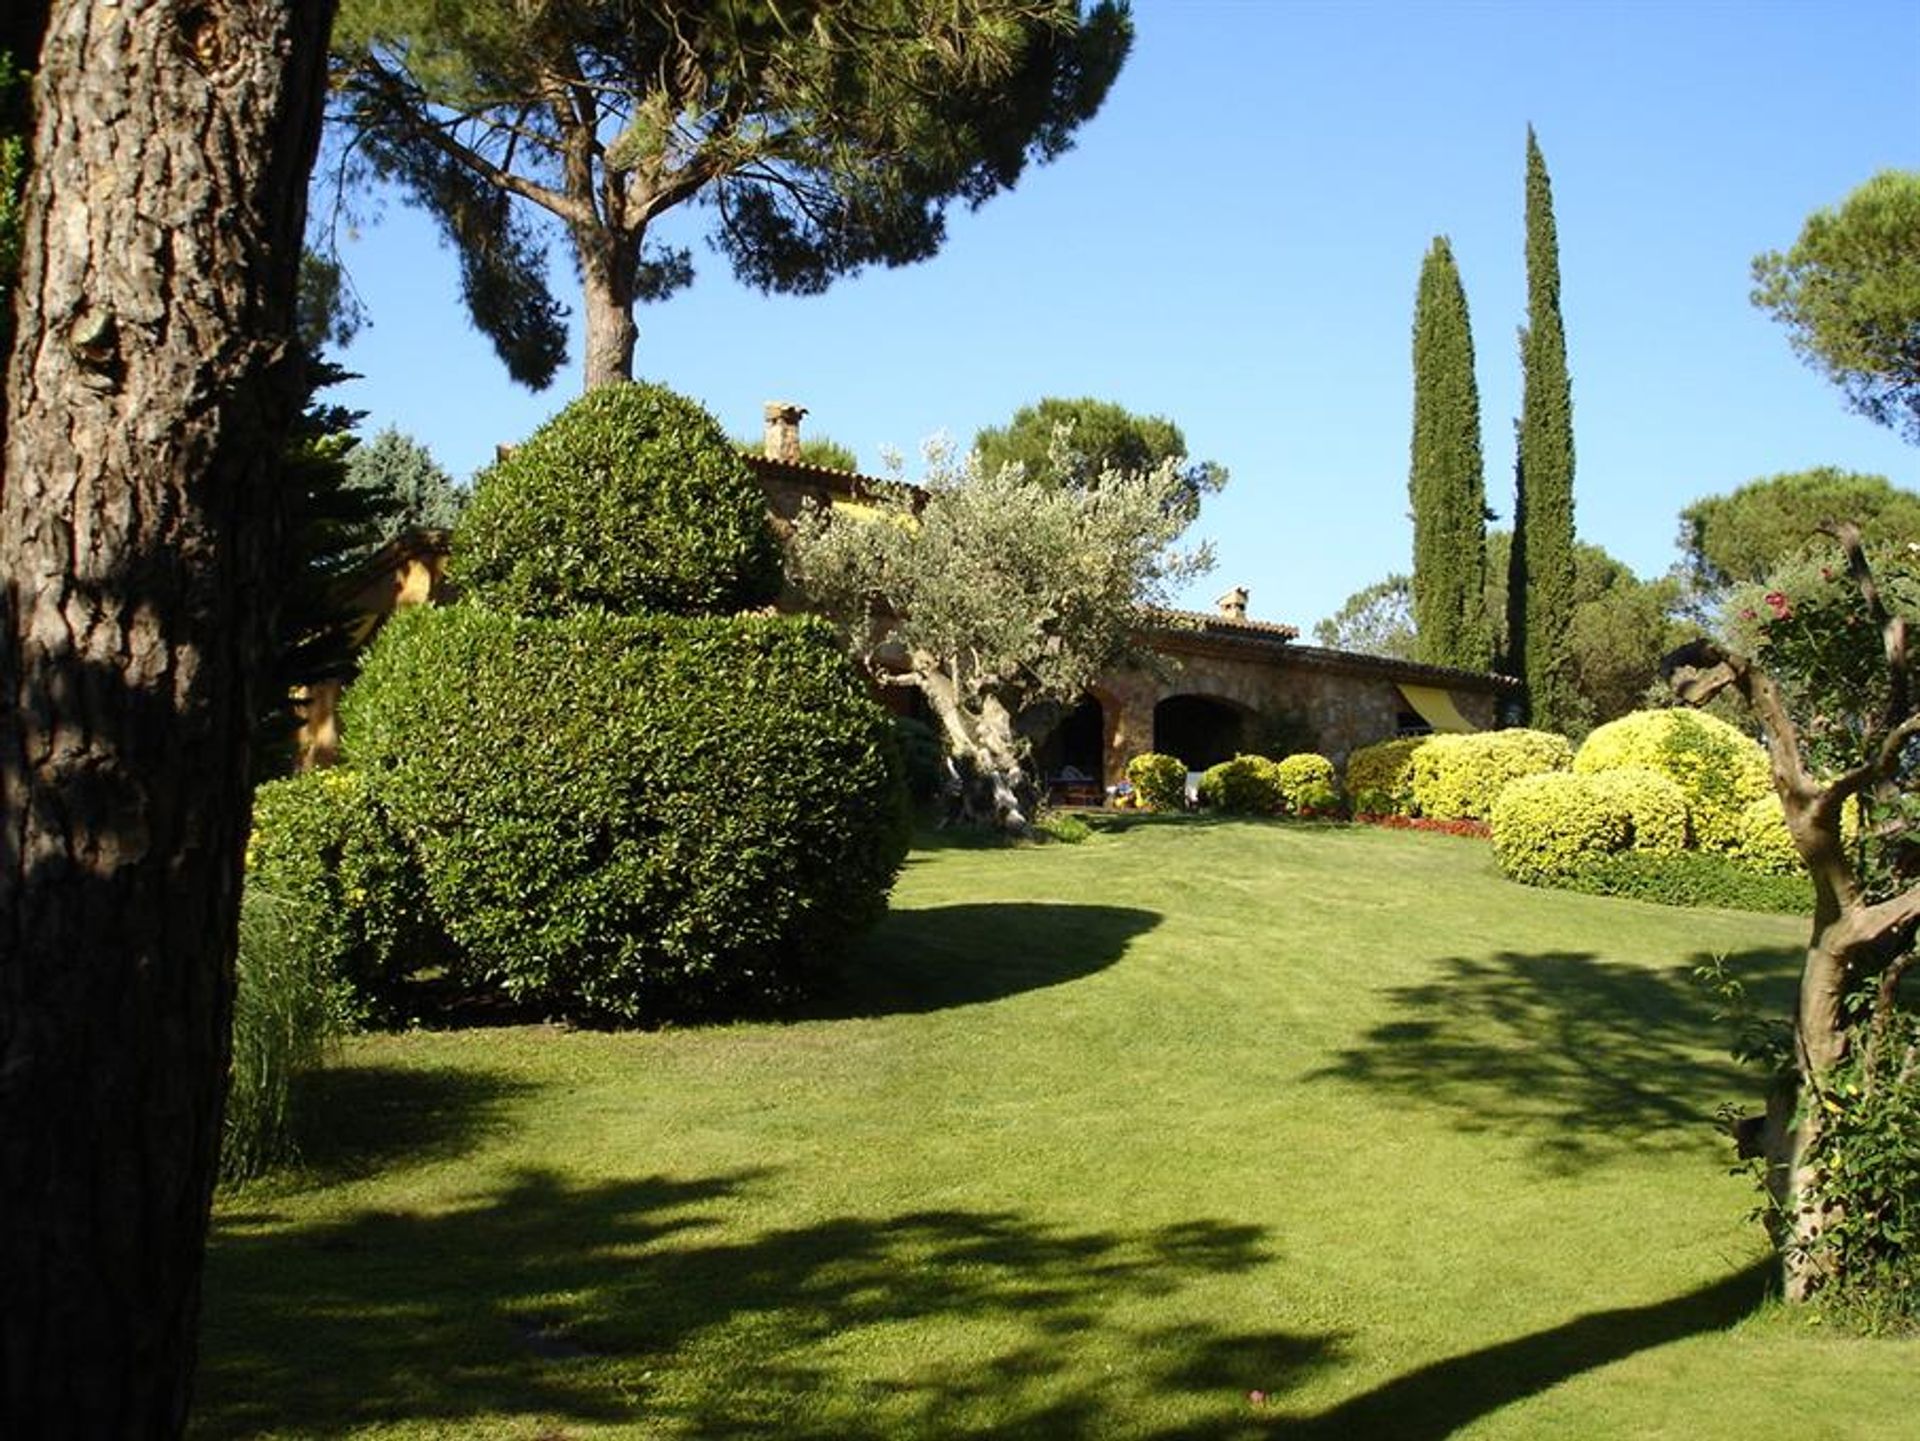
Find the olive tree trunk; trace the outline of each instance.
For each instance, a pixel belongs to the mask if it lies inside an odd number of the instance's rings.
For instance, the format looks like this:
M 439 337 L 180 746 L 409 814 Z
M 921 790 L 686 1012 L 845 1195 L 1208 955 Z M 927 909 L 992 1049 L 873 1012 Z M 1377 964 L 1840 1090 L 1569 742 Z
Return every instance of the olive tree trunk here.
M 951 809 L 954 819 L 1019 835 L 1030 833 L 1038 799 L 1034 782 L 1025 765 L 1025 748 L 1015 730 L 1013 712 L 993 693 L 967 694 L 932 654 L 915 653 L 910 672 L 900 680 L 919 689 L 937 718 L 947 741 Z
M 0 1436 L 176 1436 L 187 1416 L 203 1252 L 221 1127 L 242 852 L 248 819 L 247 738 L 271 605 L 262 572 L 281 446 L 298 400 L 290 336 L 308 174 L 318 137 L 331 0 L 57 0 L 42 52 L 0 489 L 0 1204 Z

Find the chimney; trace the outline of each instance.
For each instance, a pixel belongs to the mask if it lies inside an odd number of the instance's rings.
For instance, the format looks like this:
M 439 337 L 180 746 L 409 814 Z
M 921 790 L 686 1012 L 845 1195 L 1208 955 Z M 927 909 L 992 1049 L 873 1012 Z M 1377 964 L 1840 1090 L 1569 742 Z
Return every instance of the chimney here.
M 1249 590 L 1243 586 L 1237 586 L 1217 598 L 1216 603 L 1219 615 L 1223 618 L 1234 621 L 1246 621 L 1249 598 Z
M 801 419 L 807 412 L 805 408 L 788 402 L 767 402 L 764 407 L 765 422 L 763 448 L 765 458 L 790 463 L 800 460 L 799 426 Z

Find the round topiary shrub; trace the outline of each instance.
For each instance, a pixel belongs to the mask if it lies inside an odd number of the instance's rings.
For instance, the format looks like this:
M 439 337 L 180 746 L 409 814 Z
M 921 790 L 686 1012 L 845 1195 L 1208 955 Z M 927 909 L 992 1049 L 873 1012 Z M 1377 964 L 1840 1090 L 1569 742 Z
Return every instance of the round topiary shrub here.
M 1295 815 L 1336 813 L 1341 805 L 1334 765 L 1327 757 L 1311 753 L 1298 753 L 1286 757 L 1275 763 L 1275 775 L 1280 791 L 1283 812 Z
M 1591 773 L 1587 778 L 1626 808 L 1633 830 L 1628 844 L 1632 850 L 1669 854 L 1686 850 L 1689 839 L 1689 816 L 1686 798 L 1677 783 L 1666 776 L 1644 768 L 1628 767 Z
M 1145 809 L 1178 811 L 1185 807 L 1186 765 L 1177 757 L 1160 753 L 1147 752 L 1133 757 L 1127 765 L 1127 777 L 1133 788 L 1136 804 Z
M 1632 822 L 1626 806 L 1607 787 L 1586 776 L 1564 771 L 1550 771 L 1515 779 L 1502 790 L 1491 815 L 1492 846 L 1503 870 L 1510 878 L 1532 885 L 1554 885 L 1577 870 L 1583 857 L 1617 851 L 1628 845 Z
M 1741 810 L 1730 856 L 1745 868 L 1759 874 L 1778 875 L 1795 875 L 1803 872 L 1804 867 L 1787 828 L 1783 806 L 1776 794 L 1770 793 L 1751 802 Z
M 550 616 L 590 607 L 621 613 L 726 614 L 769 604 L 781 589 L 781 561 L 762 490 L 713 417 L 694 402 L 656 385 L 624 384 L 598 387 L 574 402 L 476 479 L 473 498 L 455 534 L 450 576 L 463 593 L 493 608 L 517 614 Z
M 737 1010 L 793 999 L 821 975 L 846 942 L 880 913 L 907 845 L 900 758 L 887 715 L 871 700 L 826 623 L 814 619 L 625 617 L 586 612 L 560 619 L 527 618 L 461 605 L 400 614 L 386 627 L 347 697 L 343 741 L 373 792 L 419 858 L 430 898 L 462 952 L 465 979 L 564 1010 L 635 1023 Z
M 1574 753 L 1570 742 L 1559 734 L 1523 729 L 1432 736 L 1410 759 L 1409 780 L 1412 802 L 1418 814 L 1437 819 L 1488 819 L 1504 786 L 1521 777 L 1569 768 Z
M 395 1020 L 398 991 L 408 972 L 441 959 L 446 942 L 428 900 L 420 870 L 357 771 L 338 766 L 267 782 L 256 788 L 246 860 L 246 891 L 271 909 L 276 930 L 294 935 L 296 944 L 340 984 L 342 1017 L 360 1024 Z
M 1261 755 L 1241 755 L 1209 768 L 1201 777 L 1197 789 L 1201 804 L 1225 814 L 1256 815 L 1275 815 L 1283 808 L 1283 791 L 1275 763 Z
M 1772 790 L 1765 752 L 1759 744 L 1722 720 L 1688 708 L 1636 712 L 1594 729 L 1574 757 L 1574 770 L 1584 775 L 1625 768 L 1653 770 L 1676 782 L 1686 798 L 1694 843 L 1706 849 L 1732 851 L 1739 838 L 1743 809 Z
M 1345 773 L 1345 790 L 1356 812 L 1364 814 L 1409 815 L 1413 813 L 1410 769 L 1413 756 L 1428 743 L 1430 737 L 1420 736 L 1383 741 L 1355 750 L 1348 756 Z

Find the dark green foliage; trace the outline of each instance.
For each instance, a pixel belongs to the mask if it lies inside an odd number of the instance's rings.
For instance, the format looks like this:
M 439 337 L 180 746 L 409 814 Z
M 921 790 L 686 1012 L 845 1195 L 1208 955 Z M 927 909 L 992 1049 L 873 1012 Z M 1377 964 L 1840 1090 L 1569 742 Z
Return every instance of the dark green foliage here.
M 910 717 L 897 715 L 891 718 L 895 736 L 902 757 L 904 783 L 910 800 L 917 806 L 929 805 L 939 793 L 943 778 L 944 748 L 937 732 L 925 722 Z
M 1526 254 L 1529 298 L 1527 326 L 1522 330 L 1523 407 L 1518 429 L 1514 538 L 1509 583 L 1509 670 L 1526 681 L 1531 725 L 1539 729 L 1566 732 L 1577 729 L 1581 721 L 1569 638 L 1575 601 L 1574 450 L 1570 383 L 1562 318 L 1557 241 L 1549 176 L 1533 131 L 1528 129 L 1526 185 Z
M 461 294 L 476 329 L 489 338 L 512 379 L 536 392 L 550 385 L 566 358 L 566 307 L 553 298 L 546 279 L 546 247 L 539 229 L 514 207 L 512 196 L 448 155 L 420 131 L 362 123 L 361 148 L 376 177 L 406 189 L 419 206 L 432 216 L 459 259 Z
M 697 404 L 659 386 L 624 384 L 600 387 L 572 404 L 476 479 L 473 498 L 456 535 L 450 574 L 468 595 L 489 606 L 521 615 L 557 615 L 588 607 L 623 613 L 661 612 L 681 615 L 729 613 L 770 603 L 781 585 L 781 557 L 767 519 L 765 495 L 714 419 Z
M 268 703 L 255 734 L 255 770 L 261 776 L 284 773 L 291 760 L 287 744 L 298 721 L 292 699 L 297 689 L 350 678 L 356 662 L 361 618 L 343 599 L 353 574 L 377 551 L 396 506 L 387 496 L 349 483 L 346 459 L 356 443 L 350 433 L 360 414 L 318 399 L 320 392 L 350 376 L 310 347 L 302 362 L 308 398 L 291 431 L 274 499 L 278 508 L 275 553 L 267 572 L 276 581 L 273 667 L 268 678 Z
M 381 526 L 383 539 L 390 540 L 406 532 L 420 529 L 451 530 L 465 510 L 467 495 L 422 444 L 390 426 L 352 450 L 346 459 L 349 483 L 358 490 L 371 492 L 392 505 Z
M 1183 508 L 1190 519 L 1197 514 L 1202 496 L 1220 490 L 1229 478 L 1226 469 L 1210 461 L 1190 461 L 1185 437 L 1178 425 L 1161 416 L 1137 415 L 1116 404 L 1091 398 L 1069 399 L 1049 397 L 1017 411 L 1007 426 L 982 429 L 973 442 L 983 468 L 996 470 L 1008 464 L 1020 464 L 1028 476 L 1081 488 L 1091 488 L 1105 472 L 1141 473 L 1168 461 L 1178 464 Z
M 879 914 L 907 843 L 899 757 L 887 716 L 868 698 L 831 629 L 820 620 L 639 618 L 584 612 L 559 619 L 527 619 L 465 605 L 399 615 L 387 626 L 347 699 L 345 735 L 350 758 L 419 856 L 431 899 L 464 956 L 465 979 L 564 1010 L 637 1023 L 729 1011 L 793 998 L 819 977 L 848 939 Z
M 565 334 L 546 284 L 543 231 L 527 223 L 521 202 L 543 209 L 567 231 L 588 293 L 588 384 L 630 376 L 633 303 L 664 297 L 692 280 L 689 251 L 649 244 L 648 228 L 666 211 L 698 199 L 712 215 L 711 239 L 742 282 L 769 291 L 809 294 L 870 264 L 901 265 L 931 257 L 944 240 L 946 207 L 957 201 L 976 207 L 1071 146 L 1075 131 L 1098 110 L 1131 45 L 1131 19 L 1123 4 L 1099 3 L 1083 16 L 1075 0 L 997 0 L 958 8 L 931 0 L 726 4 L 531 6 L 484 0 L 451 7 L 419 0 L 346 0 L 335 28 L 334 121 L 352 130 L 364 162 L 432 212 L 460 255 L 468 309 L 518 377 L 538 386 L 551 378 Z M 551 103 L 555 75 L 566 77 L 566 104 Z
M 358 772 L 348 768 L 330 768 L 265 783 L 255 791 L 252 835 L 247 850 L 247 889 L 271 898 L 278 928 L 293 935 L 304 954 L 342 989 L 345 1017 L 361 1023 L 385 1024 L 403 1018 L 402 986 L 410 973 L 444 958 L 447 942 L 429 904 L 420 870 Z
M 1841 387 L 1852 409 L 1920 443 L 1920 170 L 1890 170 L 1877 175 L 1850 194 L 1838 211 L 1823 210 L 1810 217 L 1793 247 L 1785 254 L 1769 252 L 1754 259 L 1752 300 L 1787 325 L 1795 352 Z
M 1830 1267 L 1830 1278 L 1819 1295 L 1822 1308 L 1851 1328 L 1872 1333 L 1920 1330 L 1920 1145 L 1920 1069 L 1897 1062 L 1920 1045 L 1920 1024 L 1910 1012 L 1901 1012 L 1878 1043 L 1880 1082 L 1873 1084 L 1864 1051 L 1847 1061 L 1825 1092 L 1834 1107 L 1817 1144 L 1815 1162 L 1829 1174 L 1829 1187 L 1843 1203 L 1821 1237 L 1822 1262 Z
M 1662 852 L 1626 850 L 1583 855 L 1552 882 L 1555 887 L 1593 894 L 1634 898 L 1671 906 L 1805 914 L 1812 906 L 1812 886 L 1805 876 L 1761 875 L 1726 857 L 1703 851 Z
M 1681 511 L 1679 544 L 1695 585 L 1712 594 L 1742 582 L 1762 582 L 1782 563 L 1811 554 L 1832 555 L 1832 539 L 1818 532 L 1821 525 L 1851 520 L 1874 554 L 1891 554 L 1909 542 L 1920 541 L 1920 496 L 1896 487 L 1884 477 L 1823 467 L 1754 480 L 1726 495 L 1704 497 Z
M 28 136 L 30 128 L 29 92 L 26 78 L 11 55 L 0 50 L 0 367 L 4 365 L 11 348 L 13 325 L 14 281 L 19 269 L 21 235 L 21 206 L 28 162 Z
M 1411 577 L 1397 572 L 1349 596 L 1337 612 L 1315 624 L 1314 633 L 1318 644 L 1333 649 L 1408 660 L 1415 659 L 1417 640 L 1413 622 Z
M 1478 394 L 1467 302 L 1447 239 L 1436 236 L 1421 269 L 1413 336 L 1413 418 L 1409 488 L 1414 526 L 1412 598 L 1416 658 L 1431 664 L 1478 670 L 1487 667 L 1492 655 L 1491 628 L 1486 614 L 1485 559 L 1486 508 Z

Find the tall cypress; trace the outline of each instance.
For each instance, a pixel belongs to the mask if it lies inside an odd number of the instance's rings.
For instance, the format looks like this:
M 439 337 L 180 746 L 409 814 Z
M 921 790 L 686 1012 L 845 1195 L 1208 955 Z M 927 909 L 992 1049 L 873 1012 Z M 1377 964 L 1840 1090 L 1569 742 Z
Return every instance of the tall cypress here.
M 1522 414 L 1518 427 L 1514 540 L 1509 578 L 1509 667 L 1526 681 L 1531 724 L 1539 728 L 1566 732 L 1580 720 L 1568 639 L 1574 605 L 1574 457 L 1570 384 L 1561 311 L 1557 240 L 1549 176 L 1533 130 L 1528 126 L 1525 217 L 1528 318 L 1520 338 L 1523 372 Z
M 1447 238 L 1436 236 L 1423 262 L 1417 295 L 1413 337 L 1414 402 L 1409 486 L 1414 526 L 1412 594 L 1418 654 L 1427 663 L 1477 669 L 1487 666 L 1492 645 L 1485 601 L 1485 494 L 1479 404 L 1467 302 Z

